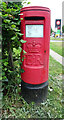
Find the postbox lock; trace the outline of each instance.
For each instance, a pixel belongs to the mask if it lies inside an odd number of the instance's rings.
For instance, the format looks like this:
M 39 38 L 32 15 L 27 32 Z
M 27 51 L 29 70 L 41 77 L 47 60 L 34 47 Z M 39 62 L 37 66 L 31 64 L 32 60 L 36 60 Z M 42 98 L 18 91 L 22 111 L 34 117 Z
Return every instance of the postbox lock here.
M 44 50 L 44 53 L 46 53 L 46 50 Z

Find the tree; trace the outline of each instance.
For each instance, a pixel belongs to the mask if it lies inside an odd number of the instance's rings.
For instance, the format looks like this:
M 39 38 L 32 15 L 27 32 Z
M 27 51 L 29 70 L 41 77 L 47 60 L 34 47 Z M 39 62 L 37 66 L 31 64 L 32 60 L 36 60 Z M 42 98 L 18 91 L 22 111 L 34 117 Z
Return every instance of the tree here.
M 19 64 L 18 66 L 19 63 L 21 66 L 22 62 L 20 60 L 20 52 L 22 51 L 21 44 L 22 44 L 26 41 L 22 40 L 21 39 L 22 35 L 23 35 L 20 30 L 20 18 L 19 13 L 20 15 L 20 10 L 23 6 L 21 1 L 21 3 L 19 2 L 2 2 L 1 6 L 2 14 L 2 60 L 3 58 L 2 62 L 3 61 L 2 63 L 3 67 L 2 71 L 4 72 L 2 72 L 3 80 L 3 85 L 6 86 L 6 84 L 4 84 L 6 81 L 9 87 L 10 87 L 11 84 L 13 90 L 13 86 L 16 87 L 17 87 L 17 84 L 18 86 L 20 79 L 21 81 L 21 74 L 19 77 L 19 73 L 23 72 L 23 69 L 19 68 L 21 69 L 18 68 Z M 14 63 L 17 59 L 18 61 L 17 66 L 14 65 Z M 15 53 L 15 49 L 17 53 L 18 52 L 17 56 Z

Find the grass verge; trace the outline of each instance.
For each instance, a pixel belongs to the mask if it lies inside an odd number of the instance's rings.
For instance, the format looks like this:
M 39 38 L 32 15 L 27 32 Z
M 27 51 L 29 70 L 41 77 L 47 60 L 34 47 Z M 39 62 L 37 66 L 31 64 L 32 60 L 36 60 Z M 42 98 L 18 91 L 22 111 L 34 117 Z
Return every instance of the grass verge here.
M 26 118 L 26 120 L 28 120 L 28 118 L 40 118 L 40 120 L 42 120 L 44 118 L 62 118 L 62 65 L 61 65 L 50 56 L 49 69 L 49 81 L 48 94 L 47 101 L 43 103 L 42 103 L 38 106 L 37 106 L 32 102 L 31 104 L 27 104 L 27 102 L 22 98 L 20 94 L 21 90 L 19 87 L 16 93 L 9 93 L 9 96 L 4 96 L 3 99 L 3 105 L 2 114 L 2 118 L 15 118 L 19 119 L 22 118 Z
M 59 54 L 64 57 L 64 41 L 63 43 L 61 42 L 50 42 L 50 48 Z

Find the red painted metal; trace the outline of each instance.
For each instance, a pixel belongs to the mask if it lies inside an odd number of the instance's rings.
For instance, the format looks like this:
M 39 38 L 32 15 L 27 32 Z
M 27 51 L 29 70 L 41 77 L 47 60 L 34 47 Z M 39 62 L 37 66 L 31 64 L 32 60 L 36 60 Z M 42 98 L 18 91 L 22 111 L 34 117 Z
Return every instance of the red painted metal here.
M 28 53 L 26 53 L 22 68 L 23 68 L 25 72 L 23 73 L 21 73 L 21 77 L 22 79 L 25 83 L 34 84 L 34 85 L 43 83 L 47 81 L 48 80 L 49 64 L 49 52 L 50 36 L 50 9 L 45 7 L 33 6 L 32 7 L 28 7 L 22 8 L 20 13 L 20 15 L 21 13 L 20 18 L 23 18 L 23 20 L 21 20 L 21 33 L 23 33 L 24 34 L 22 38 L 24 38 L 22 39 L 27 41 L 27 42 L 23 44 L 23 49 Z M 26 25 L 42 25 L 43 23 L 43 37 L 26 37 Z M 27 19 L 30 17 L 31 17 L 31 19 Z M 35 18 L 36 16 L 36 19 L 32 19 L 33 18 Z M 22 56 L 21 54 L 21 58 L 22 60 Z M 40 19 L 37 19 L 38 18 Z M 41 19 L 42 18 L 44 19 Z

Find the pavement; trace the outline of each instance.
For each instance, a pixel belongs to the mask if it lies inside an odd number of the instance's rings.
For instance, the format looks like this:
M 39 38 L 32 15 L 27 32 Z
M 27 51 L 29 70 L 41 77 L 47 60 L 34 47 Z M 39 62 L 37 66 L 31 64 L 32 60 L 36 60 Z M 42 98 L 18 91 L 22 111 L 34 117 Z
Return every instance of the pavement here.
M 63 57 L 54 51 L 50 49 L 50 55 L 57 61 L 64 66 L 64 57 Z
M 50 42 L 64 42 L 64 40 L 50 40 Z

